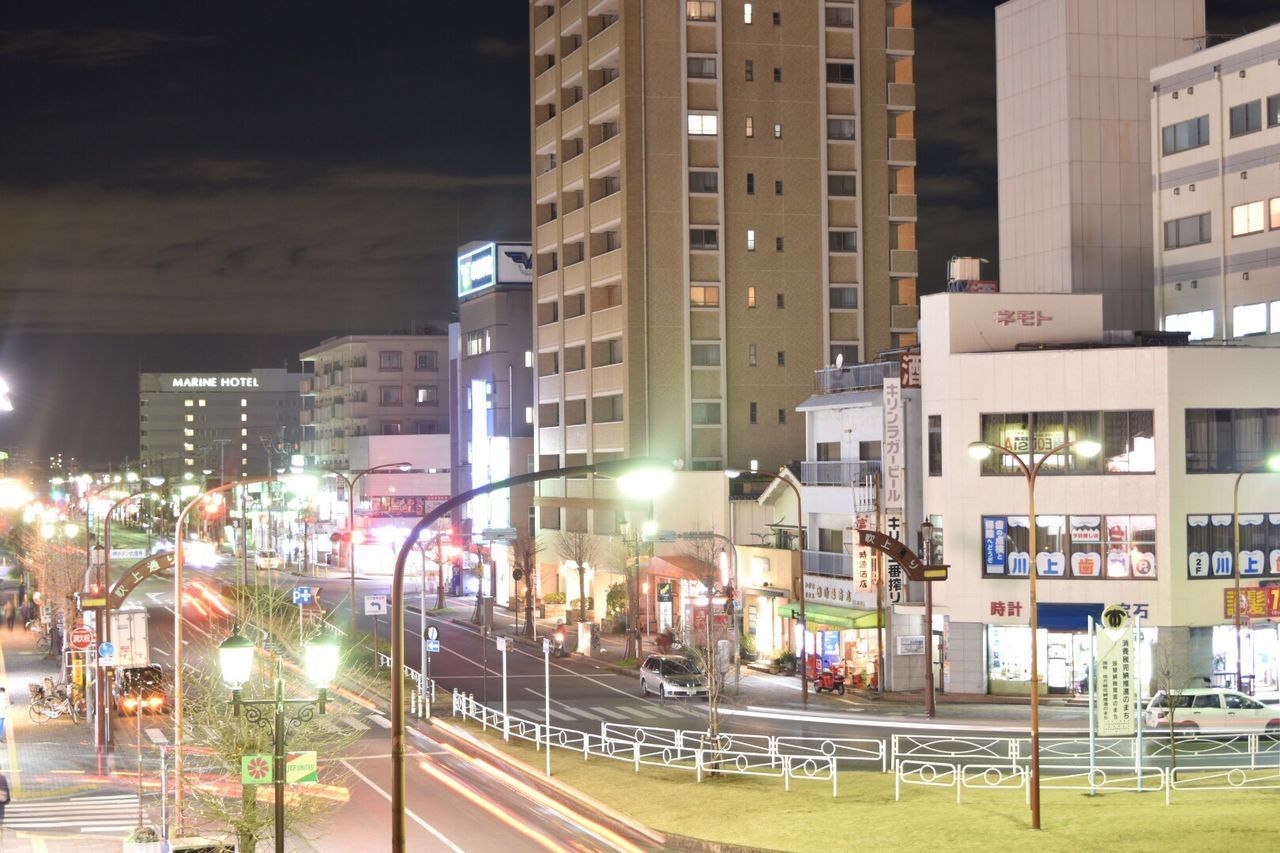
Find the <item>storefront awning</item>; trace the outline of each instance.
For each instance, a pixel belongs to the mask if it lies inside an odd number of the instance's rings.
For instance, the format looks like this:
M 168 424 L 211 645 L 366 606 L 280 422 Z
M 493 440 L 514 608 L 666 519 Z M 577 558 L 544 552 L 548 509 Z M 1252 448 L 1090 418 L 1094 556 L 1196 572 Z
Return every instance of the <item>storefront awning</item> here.
M 1039 603 L 1037 608 L 1038 626 L 1046 630 L 1083 632 L 1087 630 L 1088 616 L 1092 616 L 1095 623 L 1099 623 L 1104 605 L 1100 603 Z
M 658 577 L 687 579 L 705 583 L 711 569 L 703 562 L 689 555 L 669 555 L 650 557 L 649 566 L 644 570 L 643 575 Z
M 749 586 L 744 588 L 744 592 L 750 594 L 758 596 L 775 598 L 782 597 L 789 595 L 788 591 L 780 587 L 763 587 Z
M 879 614 L 874 611 L 862 611 L 821 604 L 805 604 L 805 616 L 810 626 L 825 626 L 841 629 L 870 629 L 879 627 Z M 784 618 L 799 619 L 800 604 L 789 604 L 778 608 L 778 615 Z

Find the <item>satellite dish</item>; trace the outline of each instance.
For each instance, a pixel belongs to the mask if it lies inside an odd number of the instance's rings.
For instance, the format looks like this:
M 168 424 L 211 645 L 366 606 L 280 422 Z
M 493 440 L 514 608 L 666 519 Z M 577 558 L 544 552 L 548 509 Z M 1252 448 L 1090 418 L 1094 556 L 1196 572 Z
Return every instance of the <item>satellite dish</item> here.
M 835 367 L 840 368 L 843 364 L 843 353 L 838 353 L 836 357 L 835 363 Z

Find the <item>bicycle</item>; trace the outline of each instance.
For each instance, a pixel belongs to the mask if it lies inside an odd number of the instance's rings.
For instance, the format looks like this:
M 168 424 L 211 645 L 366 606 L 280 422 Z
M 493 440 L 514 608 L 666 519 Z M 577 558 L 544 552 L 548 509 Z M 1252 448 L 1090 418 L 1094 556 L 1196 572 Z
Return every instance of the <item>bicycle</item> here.
M 44 687 L 36 685 L 29 685 L 32 698 L 29 708 L 29 716 L 33 723 L 41 725 L 50 720 L 66 715 L 70 716 L 74 724 L 78 724 L 81 718 L 85 718 L 85 700 L 77 689 L 67 690 L 67 685 L 59 684 L 51 691 L 46 691 Z

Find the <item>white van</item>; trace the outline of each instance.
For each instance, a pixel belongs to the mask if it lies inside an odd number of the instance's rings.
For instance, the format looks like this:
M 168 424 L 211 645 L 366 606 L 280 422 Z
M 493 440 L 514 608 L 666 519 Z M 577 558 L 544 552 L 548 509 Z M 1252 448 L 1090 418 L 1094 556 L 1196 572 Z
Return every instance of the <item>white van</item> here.
M 1266 705 L 1242 693 L 1232 690 L 1216 688 L 1191 688 L 1173 692 L 1173 714 L 1171 719 L 1169 699 L 1165 691 L 1156 692 L 1145 711 L 1145 725 L 1149 728 L 1164 728 L 1172 724 L 1176 730 L 1190 732 L 1201 731 L 1280 731 L 1280 707 Z

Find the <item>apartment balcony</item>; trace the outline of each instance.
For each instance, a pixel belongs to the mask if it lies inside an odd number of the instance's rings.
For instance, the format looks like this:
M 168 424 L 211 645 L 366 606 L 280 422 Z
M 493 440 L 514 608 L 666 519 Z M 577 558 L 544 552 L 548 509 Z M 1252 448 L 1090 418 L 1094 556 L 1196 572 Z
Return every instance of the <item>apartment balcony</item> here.
M 535 80 L 534 95 L 535 103 L 546 104 L 554 100 L 559 87 L 559 79 L 556 66 L 552 66 L 539 74 Z
M 858 255 L 852 254 L 835 253 L 828 256 L 829 281 L 833 286 L 854 284 L 858 283 Z
M 552 402 L 560 399 L 563 385 L 561 375 L 550 375 L 538 377 L 539 402 Z
M 857 146 L 848 142 L 844 142 L 837 140 L 827 140 L 828 170 L 835 172 L 853 172 L 858 170 Z
M 582 99 L 565 108 L 560 115 L 560 123 L 562 136 L 567 137 L 583 136 L 582 128 L 585 111 L 586 100 Z
M 871 461 L 801 461 L 801 483 L 807 486 L 847 486 L 864 483 L 868 478 L 881 472 L 881 463 L 877 460 Z M 893 364 L 896 370 L 896 361 Z
M 597 424 L 593 424 L 593 447 L 598 450 L 603 449 L 621 449 L 625 446 L 626 430 L 625 422 L 619 421 Z
M 916 105 L 915 96 L 915 88 L 913 83 L 888 83 L 887 104 L 890 110 L 914 110 Z
M 914 28 L 890 27 L 887 30 L 887 52 L 896 55 L 906 55 L 913 54 L 915 45 Z
M 535 245 L 539 247 L 548 247 L 556 245 L 559 241 L 560 229 L 560 222 L 557 220 L 552 220 L 538 226 L 535 231 Z
M 563 449 L 561 431 L 559 426 L 538 428 L 537 451 L 540 454 L 559 454 Z M 539 485 L 540 494 L 545 495 L 549 482 Z M 551 481 L 552 484 L 560 481 Z
M 562 319 L 564 341 L 566 345 L 585 342 L 587 337 L 586 314 L 574 317 Z
M 624 368 L 622 364 L 611 364 L 592 368 L 592 393 L 598 397 L 611 392 L 622 392 L 624 384 Z
M 592 313 L 592 339 L 602 339 L 615 336 L 623 330 L 624 320 L 624 308 L 621 304 Z
M 620 278 L 622 274 L 622 249 L 616 249 L 593 257 L 591 261 L 592 270 L 591 275 L 593 284 Z
M 535 128 L 534 135 L 534 147 L 536 151 L 546 153 L 554 149 L 555 144 L 557 140 L 557 122 L 553 119 L 547 119 Z
M 568 0 L 563 5 L 559 14 L 561 21 L 561 32 L 564 36 L 581 30 L 581 20 L 583 4 L 582 0 Z
M 593 121 L 607 111 L 618 107 L 622 93 L 622 87 L 620 77 L 612 81 L 589 95 L 589 116 Z
M 537 202 L 545 202 L 554 200 L 559 188 L 557 170 L 553 168 L 537 176 L 535 180 L 535 197 Z
M 918 274 L 917 250 L 891 250 L 890 255 L 890 274 L 895 275 L 907 275 L 914 276 Z
M 567 425 L 564 430 L 565 436 L 565 453 L 581 453 L 587 451 L 590 437 L 590 426 L 586 424 Z
M 913 194 L 889 194 L 889 219 L 915 220 L 917 216 L 917 196 Z
M 590 155 L 593 172 L 607 170 L 612 166 L 621 162 L 621 135 L 616 135 L 602 142 L 590 149 Z
M 838 28 L 826 28 L 824 37 L 826 58 L 830 60 L 843 59 L 852 59 L 856 58 L 855 42 L 856 38 L 854 29 Z
M 314 424 L 314 412 L 303 408 L 299 413 L 299 423 L 304 426 Z
M 892 305 L 891 310 L 890 323 L 891 331 L 900 332 L 913 332 L 917 331 L 919 319 L 919 307 L 915 305 Z
M 309 378 L 300 381 L 300 394 L 305 395 L 314 394 L 316 390 L 316 383 L 314 378 Z
M 891 164 L 913 164 L 917 163 L 916 146 L 916 140 L 912 138 L 896 138 L 889 140 L 889 151 L 888 158 Z
M 573 242 L 580 238 L 585 232 L 585 211 L 583 207 L 562 215 L 562 239 L 567 242 Z
M 587 372 L 584 368 L 579 370 L 569 371 L 563 374 L 563 396 L 569 398 L 586 397 L 588 392 Z
M 562 185 L 564 189 L 577 189 L 582 187 L 584 176 L 584 165 L 587 158 L 581 154 L 562 164 L 560 168 Z
M 607 59 L 619 49 L 622 29 L 618 21 L 599 32 L 588 41 L 588 47 L 590 54 L 590 67 L 594 69 L 600 66 Z
M 562 342 L 562 331 L 559 323 L 550 323 L 545 325 L 537 327 L 537 336 L 536 345 L 539 351 L 546 351 L 554 347 L 559 347 Z
M 623 209 L 622 202 L 622 191 L 617 191 L 608 196 L 592 202 L 590 206 L 591 230 L 595 232 L 605 230 L 608 226 L 621 221 Z
M 561 287 L 561 271 L 557 269 L 537 276 L 536 283 L 537 290 L 536 299 L 538 302 L 545 301 L 549 297 L 555 295 L 559 295 Z M 548 245 L 554 245 L 554 241 Z
M 853 578 L 853 555 L 827 552 L 804 550 L 802 560 L 804 573 Z
M 853 197 L 830 197 L 828 201 L 828 226 L 834 228 L 857 228 L 860 224 L 858 218 L 858 200 Z
M 581 48 L 562 58 L 560 63 L 561 75 L 561 86 L 567 86 L 573 84 L 579 84 L 584 70 L 586 51 Z
M 559 34 L 560 21 L 558 16 L 553 15 L 536 26 L 533 41 L 535 54 L 546 54 L 554 51 L 554 43 Z
M 857 87 L 845 85 L 828 85 L 826 90 L 827 94 L 827 103 L 826 110 L 828 115 L 835 116 L 849 116 L 858 114 Z
M 580 261 L 569 266 L 562 268 L 563 284 L 565 291 L 572 292 L 585 286 L 585 263 Z
M 883 380 L 898 375 L 899 367 L 897 360 L 826 368 L 815 371 L 815 381 L 814 390 L 818 393 L 831 393 L 855 390 L 878 389 L 883 386 Z

